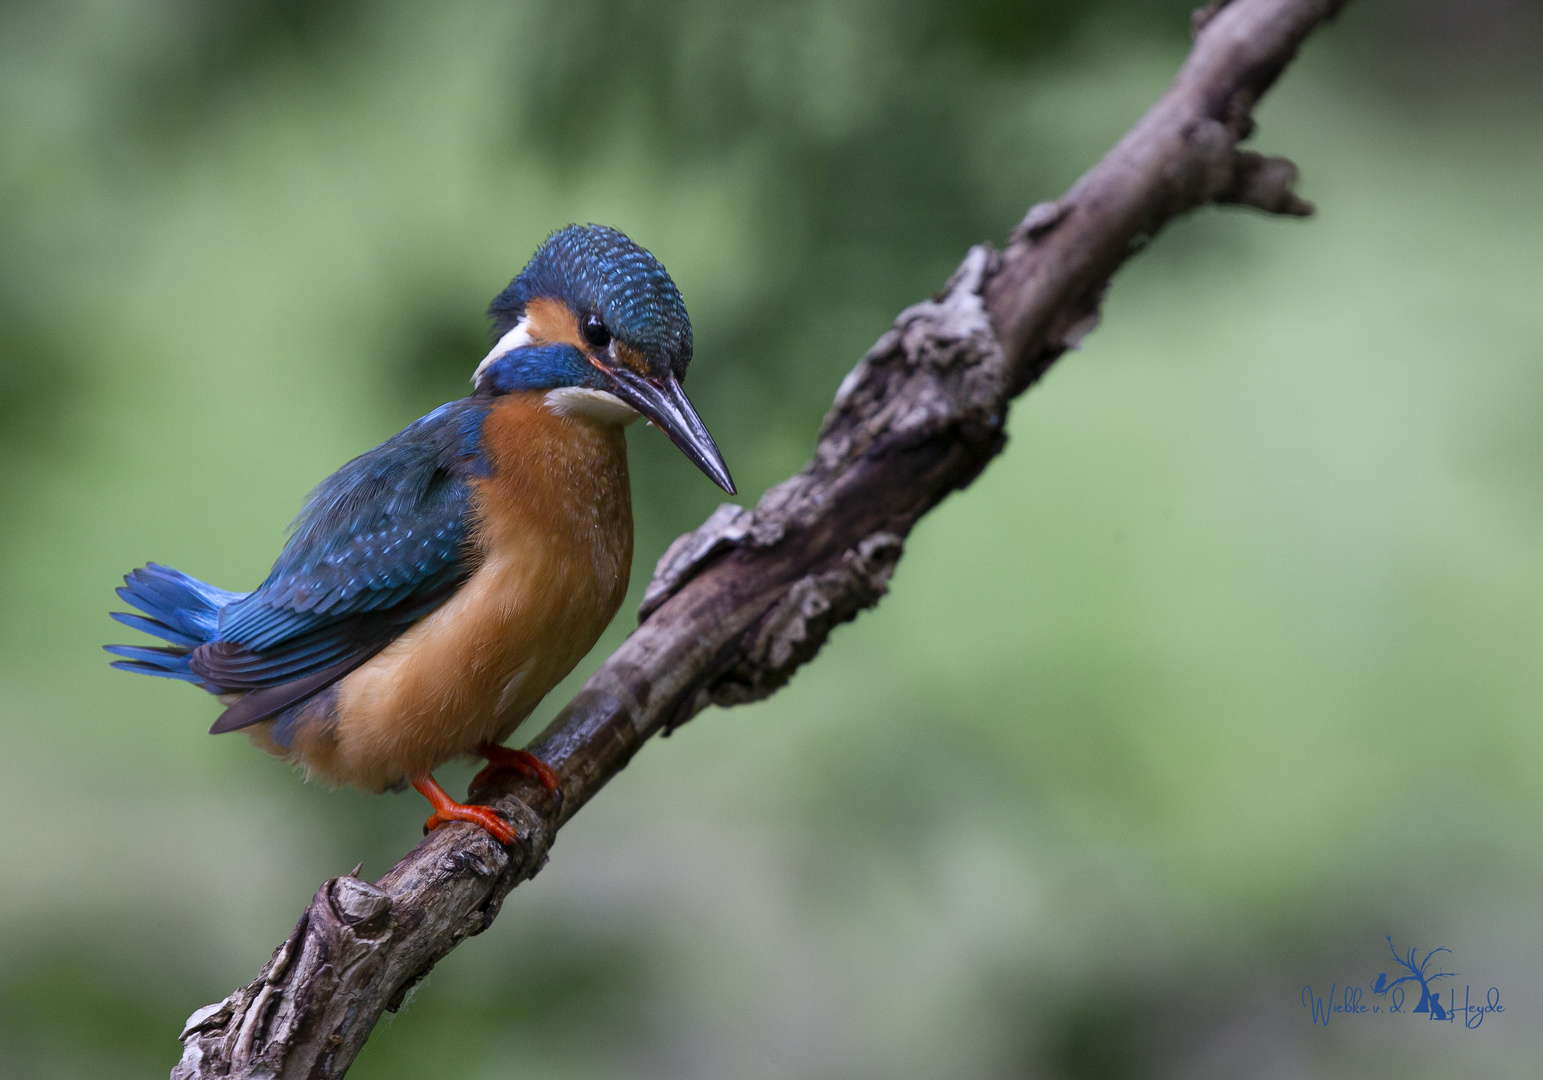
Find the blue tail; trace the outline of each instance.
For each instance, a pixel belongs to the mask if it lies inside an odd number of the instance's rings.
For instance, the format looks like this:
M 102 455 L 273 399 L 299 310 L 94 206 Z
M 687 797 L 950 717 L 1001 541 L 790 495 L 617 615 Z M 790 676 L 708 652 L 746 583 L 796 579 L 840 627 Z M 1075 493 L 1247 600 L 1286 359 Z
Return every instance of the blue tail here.
M 193 649 L 217 637 L 219 611 L 246 594 L 229 592 L 199 581 L 171 568 L 151 563 L 125 576 L 125 585 L 117 590 L 118 597 L 144 614 L 113 612 L 110 616 L 121 623 L 167 641 L 170 647 L 108 645 L 105 650 L 124 659 L 112 662 L 112 667 L 144 674 L 184 680 L 202 686 L 204 682 L 189 669 L 189 658 Z

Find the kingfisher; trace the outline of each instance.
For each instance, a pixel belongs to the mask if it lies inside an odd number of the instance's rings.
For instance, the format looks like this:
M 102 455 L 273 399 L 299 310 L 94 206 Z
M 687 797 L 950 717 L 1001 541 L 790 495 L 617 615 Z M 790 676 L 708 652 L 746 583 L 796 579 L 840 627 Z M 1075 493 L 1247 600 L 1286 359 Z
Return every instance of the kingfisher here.
M 692 328 L 679 290 L 657 258 L 614 228 L 572 225 L 551 234 L 489 309 L 495 345 L 475 369 L 471 396 L 443 405 L 335 472 L 311 492 L 266 580 L 251 593 L 226 591 L 154 562 L 130 572 L 116 594 L 138 613 L 113 612 L 114 620 L 167 642 L 165 646 L 109 645 L 117 669 L 187 681 L 219 697 L 226 706 L 210 733 L 244 730 L 255 745 L 333 786 L 352 785 L 374 793 L 414 786 L 434 807 L 426 831 L 455 820 L 473 822 L 507 845 L 515 839 L 514 827 L 492 808 L 458 803 L 433 779 L 433 769 L 456 757 L 486 758 L 474 789 L 495 769 L 518 769 L 561 797 L 557 775 L 540 758 L 501 744 L 594 644 L 625 598 L 634 549 L 625 428 L 641 415 L 658 428 L 713 481 L 732 495 L 736 490 L 721 453 L 681 386 L 693 353 Z

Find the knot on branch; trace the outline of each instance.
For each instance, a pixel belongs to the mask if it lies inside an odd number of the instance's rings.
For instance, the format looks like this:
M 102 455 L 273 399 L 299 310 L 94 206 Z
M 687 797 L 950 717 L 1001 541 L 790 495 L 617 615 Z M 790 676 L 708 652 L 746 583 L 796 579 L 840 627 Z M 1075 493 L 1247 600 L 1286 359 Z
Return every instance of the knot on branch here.
M 856 547 L 845 552 L 834 569 L 801 577 L 787 590 L 778 604 L 753 628 L 735 664 L 709 686 L 699 691 L 687 712 L 696 713 L 710 703 L 726 707 L 765 698 L 788 682 L 795 670 L 818 652 L 834 626 L 852 620 L 862 610 L 875 604 L 887 592 L 888 582 L 903 551 L 903 538 L 891 532 L 878 532 L 863 539 Z
M 1218 203 L 1250 206 L 1269 213 L 1305 217 L 1314 214 L 1313 204 L 1297 196 L 1293 189 L 1299 175 L 1297 165 L 1283 157 L 1262 155 L 1251 151 L 1235 151 L 1233 172 L 1229 186 L 1214 197 Z
M 1186 150 L 1169 164 L 1163 190 L 1147 214 L 1151 224 L 1136 235 L 1132 249 L 1143 246 L 1163 223 L 1207 203 L 1249 206 L 1268 213 L 1304 217 L 1313 214 L 1313 205 L 1297 196 L 1293 190 L 1300 173 L 1289 159 L 1238 149 L 1238 143 L 1253 134 L 1252 109 L 1257 96 L 1245 86 L 1210 106 L 1211 114 L 1193 118 L 1180 133 Z
M 1249 206 L 1268 213 L 1304 217 L 1313 214 L 1313 205 L 1295 194 L 1293 190 L 1300 173 L 1296 165 L 1287 158 L 1238 149 L 1237 143 L 1252 134 L 1254 123 L 1250 114 L 1255 98 L 1245 90 L 1239 90 L 1226 101 L 1223 119 L 1198 119 L 1185 134 L 1193 152 L 1187 182 L 1176 185 L 1177 205 L 1163 208 L 1166 216 L 1172 211 L 1181 212 L 1208 202 Z
M 366 938 L 377 937 L 390 928 L 391 899 L 387 894 L 358 878 L 352 876 L 333 880 L 325 891 L 333 914 L 356 935 Z
M 1030 207 L 1019 224 L 1010 231 L 1008 241 L 1010 246 L 1031 243 L 1047 233 L 1064 220 L 1074 207 L 1073 201 L 1069 198 L 1059 200 L 1037 203 Z

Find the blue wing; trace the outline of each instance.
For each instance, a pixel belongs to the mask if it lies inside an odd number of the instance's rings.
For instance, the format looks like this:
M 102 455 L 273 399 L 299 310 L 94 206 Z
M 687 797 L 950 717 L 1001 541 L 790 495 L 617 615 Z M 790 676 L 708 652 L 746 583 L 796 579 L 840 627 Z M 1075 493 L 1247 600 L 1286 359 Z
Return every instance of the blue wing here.
M 369 658 L 451 595 L 472 570 L 468 479 L 479 471 L 479 437 L 488 402 L 470 397 L 439 408 L 378 447 L 348 463 L 313 492 L 271 574 L 256 591 L 222 608 L 214 639 L 193 651 L 189 667 L 204 683 L 228 692 L 252 691 L 222 716 L 214 729 L 224 731 L 254 723 L 314 693 Z

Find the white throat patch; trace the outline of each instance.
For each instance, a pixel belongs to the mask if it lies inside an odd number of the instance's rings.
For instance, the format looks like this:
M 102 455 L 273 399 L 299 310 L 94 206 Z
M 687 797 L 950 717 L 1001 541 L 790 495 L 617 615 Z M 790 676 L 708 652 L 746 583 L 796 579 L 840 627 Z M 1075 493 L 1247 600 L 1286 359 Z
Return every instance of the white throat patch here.
M 485 369 L 494 361 L 511 351 L 533 343 L 528 330 L 529 320 L 528 316 L 522 319 L 498 341 L 476 368 L 472 377 L 473 385 L 477 383 Z
M 560 387 L 547 392 L 544 398 L 545 407 L 556 415 L 581 417 L 595 422 L 618 425 L 625 427 L 639 418 L 639 413 L 621 399 L 606 391 L 579 387 Z

